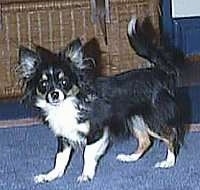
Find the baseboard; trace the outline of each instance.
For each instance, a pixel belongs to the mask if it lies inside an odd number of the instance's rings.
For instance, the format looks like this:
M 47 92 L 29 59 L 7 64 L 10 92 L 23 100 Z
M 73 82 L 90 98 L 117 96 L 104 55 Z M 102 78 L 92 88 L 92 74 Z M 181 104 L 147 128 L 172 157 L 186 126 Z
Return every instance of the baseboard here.
M 41 120 L 40 120 L 37 118 L 22 118 L 24 119 L 20 119 L 4 120 L 0 120 L 0 128 L 5 128 L 18 127 L 22 127 L 26 126 L 26 127 L 35 125 L 42 124 Z
M 189 131 L 192 132 L 200 132 L 200 123 L 197 123 L 193 124 L 189 124 L 185 126 L 189 127 Z
M 36 125 L 42 124 L 42 123 L 41 119 L 35 118 L 25 118 L 21 119 L 5 120 L 0 120 L 0 128 L 4 128 L 21 127 L 30 127 Z M 197 123 L 193 124 L 185 124 L 185 127 L 191 132 L 200 132 L 200 123 Z

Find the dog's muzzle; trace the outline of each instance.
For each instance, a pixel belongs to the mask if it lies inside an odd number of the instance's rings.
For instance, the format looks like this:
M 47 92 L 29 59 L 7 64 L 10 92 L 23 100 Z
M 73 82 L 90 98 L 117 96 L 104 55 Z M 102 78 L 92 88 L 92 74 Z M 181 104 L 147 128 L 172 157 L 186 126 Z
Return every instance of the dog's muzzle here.
M 51 104 L 56 105 L 63 101 L 65 99 L 65 95 L 64 94 L 61 90 L 57 89 L 55 89 L 51 91 L 47 94 L 47 101 Z

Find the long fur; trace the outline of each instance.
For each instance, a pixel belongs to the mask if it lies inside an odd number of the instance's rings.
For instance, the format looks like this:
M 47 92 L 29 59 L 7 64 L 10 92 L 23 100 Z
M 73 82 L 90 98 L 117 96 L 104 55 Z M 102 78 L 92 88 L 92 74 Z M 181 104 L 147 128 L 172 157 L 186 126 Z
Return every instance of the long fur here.
M 155 67 L 142 69 L 138 69 L 132 70 L 125 72 L 112 76 L 107 77 L 103 76 L 90 79 L 84 69 L 77 70 L 76 72 L 79 83 L 91 84 L 88 91 L 92 94 L 93 98 L 89 107 L 90 111 L 89 112 L 91 119 L 94 123 L 96 125 L 100 127 L 112 122 L 113 118 L 122 121 L 126 121 L 128 117 L 132 117 L 135 114 L 148 114 L 152 112 L 152 106 L 156 106 L 156 101 L 160 94 L 166 94 L 166 97 L 173 100 L 176 108 L 176 104 L 174 94 L 176 86 L 176 82 L 174 79 L 174 75 L 171 75 L 171 73 L 175 73 L 176 69 L 172 62 L 166 59 L 165 51 L 158 48 L 143 36 L 142 32 L 142 28 L 137 27 L 137 22 L 136 18 L 132 18 L 128 25 L 128 38 L 131 45 L 137 54 L 147 59 L 155 65 Z M 158 129 L 162 126 L 156 125 L 157 126 L 152 125 L 152 128 Z M 165 111 L 163 108 L 161 111 Z
M 169 152 L 173 152 L 172 154 L 177 155 L 179 148 L 184 136 L 184 128 L 182 124 L 181 108 L 178 106 L 175 90 L 176 92 L 176 81 L 178 80 L 177 67 L 172 65 L 175 64 L 170 57 L 169 51 L 165 50 L 164 47 L 161 48 L 150 42 L 143 34 L 143 26 L 139 27 L 136 19 L 134 16 L 128 24 L 128 38 L 131 45 L 136 52 L 136 53 L 154 64 L 154 67 L 150 68 L 132 70 L 108 77 L 102 76 L 91 79 L 87 78 L 87 72 L 84 77 L 84 70 L 80 70 L 76 72 L 78 80 L 82 84 L 90 82 L 89 90 L 84 93 L 91 97 L 85 105 L 85 110 L 82 110 L 82 121 L 89 119 L 93 130 L 99 129 L 108 126 L 115 131 L 120 131 L 123 129 L 134 132 L 139 133 L 138 137 L 139 144 L 149 140 L 149 136 L 163 140 L 167 144 Z M 134 118 L 138 118 L 143 125 L 139 130 L 134 125 Z M 171 167 L 173 164 L 167 159 L 158 166 L 165 167 Z M 82 79 L 78 79 L 80 75 Z
M 86 97 L 81 91 L 79 84 L 77 83 L 77 79 L 73 69 L 74 65 L 82 69 L 86 66 L 81 67 L 83 59 L 81 43 L 79 39 L 73 41 L 62 51 L 57 53 L 53 53 L 45 48 L 38 46 L 33 50 L 24 47 L 20 47 L 19 58 L 19 64 L 18 71 L 24 83 L 24 101 L 29 103 L 38 108 L 44 121 L 55 135 L 58 140 L 58 148 L 55 159 L 55 165 L 53 169 L 44 174 L 36 175 L 34 179 L 36 183 L 42 183 L 51 181 L 57 178 L 62 177 L 66 169 L 71 156 L 72 150 L 80 148 L 84 150 L 84 164 L 82 174 L 77 178 L 78 182 L 87 181 L 91 180 L 94 177 L 98 161 L 105 152 L 109 144 L 109 132 L 107 128 L 100 130 L 95 134 L 90 135 L 90 126 L 89 121 L 79 123 L 80 113 L 80 109 Z
M 84 148 L 84 163 L 83 172 L 77 181 L 86 181 L 90 180 L 94 177 L 97 164 L 100 158 L 105 152 L 109 143 L 109 131 L 118 132 L 126 130 L 134 134 L 138 140 L 138 148 L 133 154 L 129 155 L 120 154 L 117 158 L 121 161 L 135 161 L 141 157 L 151 144 L 151 136 L 165 142 L 168 148 L 168 152 L 166 160 L 157 163 L 156 167 L 166 168 L 174 166 L 182 138 L 183 130 L 181 120 L 181 112 L 176 102 L 175 89 L 176 83 L 174 79 L 176 71 L 165 58 L 164 52 L 159 49 L 153 44 L 147 42 L 142 33 L 142 27 L 137 30 L 137 19 L 133 17 L 128 26 L 128 37 L 131 45 L 137 54 L 147 59 L 155 65 L 151 68 L 131 70 L 112 76 L 96 76 L 94 70 L 94 60 L 85 56 L 84 47 L 79 39 L 74 40 L 62 51 L 57 53 L 53 53 L 46 49 L 38 46 L 35 50 L 31 50 L 24 47 L 20 47 L 19 62 L 20 64 L 18 70 L 24 82 L 25 94 L 26 101 L 30 102 L 41 110 L 44 120 L 54 133 L 58 140 L 58 149 L 54 167 L 49 173 L 37 175 L 34 180 L 38 183 L 42 183 L 50 181 L 62 176 L 68 164 L 72 149 L 79 147 Z

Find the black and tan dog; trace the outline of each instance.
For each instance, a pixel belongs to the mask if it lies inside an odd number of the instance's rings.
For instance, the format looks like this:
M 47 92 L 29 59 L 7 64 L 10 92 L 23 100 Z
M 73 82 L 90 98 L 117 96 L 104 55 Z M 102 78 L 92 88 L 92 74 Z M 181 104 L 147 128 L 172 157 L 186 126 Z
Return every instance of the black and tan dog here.
M 55 162 L 55 166 L 49 173 L 37 175 L 34 180 L 38 183 L 51 181 L 63 175 L 69 161 L 71 153 L 74 148 L 81 147 L 84 149 L 84 165 L 83 172 L 77 181 L 87 181 L 94 177 L 97 164 L 100 158 L 105 152 L 109 143 L 109 128 L 117 130 L 121 128 L 126 129 L 134 133 L 138 141 L 138 149 L 134 153 L 129 155 L 121 154 L 117 156 L 118 160 L 129 162 L 138 160 L 151 145 L 150 136 L 164 141 L 168 149 L 167 158 L 163 161 L 157 163 L 155 167 L 168 168 L 174 166 L 182 135 L 182 130 L 180 113 L 174 97 L 174 73 L 173 68 L 170 73 L 165 71 L 158 65 L 167 65 L 162 57 L 164 52 L 156 50 L 156 47 L 150 50 L 149 45 L 140 33 L 136 32 L 136 19 L 133 17 L 128 26 L 128 37 L 133 47 L 137 53 L 153 62 L 157 67 L 136 70 L 132 70 L 116 75 L 108 77 L 96 77 L 88 62 L 89 59 L 84 57 L 84 48 L 79 39 L 73 41 L 62 51 L 58 53 L 53 53 L 48 50 L 38 46 L 34 51 L 24 47 L 20 47 L 19 62 L 19 70 L 25 85 L 25 99 L 41 109 L 44 120 L 55 134 L 58 140 L 58 149 Z M 114 121 L 119 126 L 113 126 Z

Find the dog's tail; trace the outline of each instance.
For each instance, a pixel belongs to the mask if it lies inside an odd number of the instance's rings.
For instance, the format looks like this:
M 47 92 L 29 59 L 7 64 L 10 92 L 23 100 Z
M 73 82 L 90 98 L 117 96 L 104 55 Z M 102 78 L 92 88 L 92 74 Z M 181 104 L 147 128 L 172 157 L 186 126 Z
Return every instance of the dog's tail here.
M 146 59 L 154 66 L 160 69 L 161 69 L 169 74 L 172 74 L 176 76 L 179 75 L 179 69 L 177 66 L 175 59 L 175 51 L 165 47 L 164 45 L 158 45 L 152 42 L 154 40 L 148 38 L 146 34 L 152 31 L 145 31 L 145 20 L 140 26 L 137 19 L 134 15 L 129 22 L 128 25 L 128 29 L 127 34 L 131 47 L 135 50 L 136 54 Z

